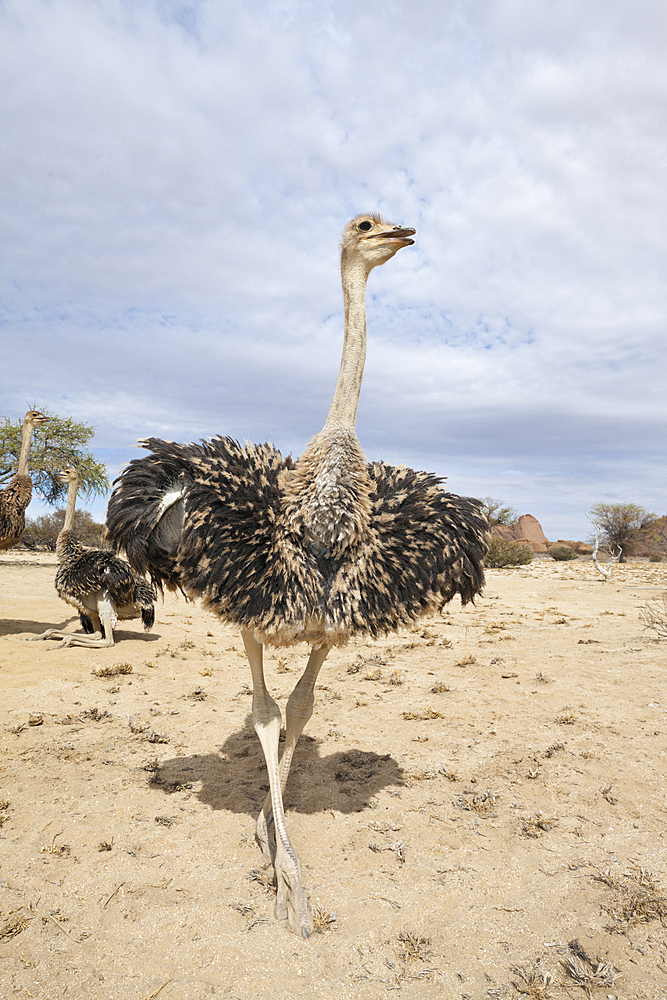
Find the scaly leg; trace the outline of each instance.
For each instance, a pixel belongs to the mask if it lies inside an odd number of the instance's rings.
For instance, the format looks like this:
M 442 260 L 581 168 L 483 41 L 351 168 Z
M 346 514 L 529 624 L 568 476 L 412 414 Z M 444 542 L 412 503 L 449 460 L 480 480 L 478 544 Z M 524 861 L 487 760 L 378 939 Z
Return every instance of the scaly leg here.
M 328 645 L 316 649 L 312 649 L 304 672 L 289 698 L 286 707 L 286 733 L 283 751 L 279 764 L 279 771 L 281 794 L 284 794 L 295 748 L 301 734 L 312 715 L 314 706 L 314 688 L 320 669 L 332 646 Z M 275 839 L 271 793 L 269 793 L 258 817 L 256 828 L 256 839 L 267 861 L 272 861 L 275 851 Z
M 269 694 L 265 684 L 263 668 L 263 647 L 249 631 L 243 630 L 242 635 L 251 671 L 253 683 L 253 702 L 252 711 L 253 723 L 264 753 L 268 773 L 276 840 L 274 864 L 277 884 L 277 896 L 275 915 L 277 919 L 286 919 L 293 930 L 308 938 L 312 932 L 312 917 L 301 881 L 299 860 L 288 836 L 283 808 L 278 758 L 278 753 L 281 719 L 279 707 Z

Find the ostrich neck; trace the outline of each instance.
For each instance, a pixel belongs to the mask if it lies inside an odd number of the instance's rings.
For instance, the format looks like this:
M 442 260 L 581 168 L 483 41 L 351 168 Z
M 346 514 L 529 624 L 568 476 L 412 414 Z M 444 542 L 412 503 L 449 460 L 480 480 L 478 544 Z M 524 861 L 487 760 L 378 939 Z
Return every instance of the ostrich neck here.
M 58 559 L 62 560 L 64 554 L 67 541 L 73 525 L 76 502 L 77 490 L 77 481 L 74 480 L 69 483 L 68 497 L 66 511 L 63 526 L 58 536 L 56 547 L 56 554 Z
M 67 506 L 62 531 L 70 531 L 73 525 L 77 493 L 77 481 L 73 480 L 69 484 Z
M 328 431 L 339 430 L 354 431 L 365 361 L 366 343 L 366 327 L 365 292 L 368 274 L 363 266 L 344 263 L 342 269 L 345 321 L 343 351 L 338 379 L 333 399 L 324 430 Z
M 21 476 L 28 476 L 28 463 L 31 440 L 33 432 L 33 427 L 31 423 L 26 422 L 23 426 L 22 433 L 22 441 L 18 465 L 17 474 Z

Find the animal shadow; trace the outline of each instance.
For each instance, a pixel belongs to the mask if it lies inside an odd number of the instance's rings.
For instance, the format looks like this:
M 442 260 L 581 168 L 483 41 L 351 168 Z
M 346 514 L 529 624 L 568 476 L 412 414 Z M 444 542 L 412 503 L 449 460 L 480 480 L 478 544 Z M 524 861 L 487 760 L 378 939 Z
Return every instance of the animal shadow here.
M 69 625 L 78 620 L 78 616 L 72 616 L 57 623 L 43 623 L 37 622 L 33 619 L 29 620 L 13 619 L 0 619 L 0 636 L 23 633 L 39 634 L 49 628 L 54 628 L 60 630 L 64 630 Z
M 331 808 L 343 813 L 359 812 L 368 807 L 371 800 L 382 788 L 405 785 L 403 770 L 392 756 L 354 748 L 321 756 L 319 741 L 307 735 L 302 735 L 296 748 L 284 797 L 285 807 L 307 815 Z M 200 785 L 194 792 L 200 800 L 215 810 L 223 809 L 255 816 L 263 803 L 269 787 L 263 753 L 252 725 L 247 721 L 245 727 L 229 735 L 219 753 L 172 758 L 162 762 L 152 776 L 152 783 L 168 793 Z

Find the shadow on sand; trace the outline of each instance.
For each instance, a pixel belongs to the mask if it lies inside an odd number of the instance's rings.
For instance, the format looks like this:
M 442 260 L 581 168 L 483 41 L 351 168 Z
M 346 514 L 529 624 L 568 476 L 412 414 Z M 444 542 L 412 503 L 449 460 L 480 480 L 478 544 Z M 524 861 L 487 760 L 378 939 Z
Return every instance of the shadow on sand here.
M 384 787 L 404 785 L 403 770 L 389 754 L 379 755 L 371 751 L 352 749 L 322 756 L 318 740 L 304 734 L 297 745 L 284 798 L 285 807 L 306 814 L 331 809 L 344 813 L 359 812 L 368 806 L 371 799 Z M 167 793 L 201 785 L 193 792 L 201 801 L 216 810 L 224 809 L 237 813 L 246 813 L 254 818 L 261 807 L 269 787 L 262 751 L 249 717 L 244 727 L 228 736 L 219 753 L 174 758 L 163 761 L 152 775 L 152 783 Z
M 74 615 L 60 622 L 41 623 L 33 620 L 5 619 L 0 619 L 0 637 L 14 634 L 27 633 L 38 635 L 49 629 L 65 630 L 83 638 L 86 634 L 82 628 L 71 627 L 79 622 L 78 616 Z M 116 643 L 124 640 L 133 639 L 145 642 L 154 642 L 160 639 L 161 635 L 154 633 L 144 633 L 141 629 L 141 623 L 138 621 L 138 631 L 123 630 L 117 627 L 114 631 L 114 639 Z

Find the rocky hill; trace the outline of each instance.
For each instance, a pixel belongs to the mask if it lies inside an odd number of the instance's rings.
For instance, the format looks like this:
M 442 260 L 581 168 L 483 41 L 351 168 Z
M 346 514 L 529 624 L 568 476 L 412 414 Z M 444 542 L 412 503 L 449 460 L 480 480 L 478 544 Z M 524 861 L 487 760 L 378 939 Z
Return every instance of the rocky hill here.
M 494 525 L 491 529 L 492 536 L 515 540 L 524 544 L 531 548 L 534 553 L 547 553 L 550 548 L 563 545 L 570 547 L 579 554 L 591 554 L 593 550 L 590 544 L 580 541 L 558 539 L 557 541 L 548 541 L 538 520 L 533 515 L 523 514 L 514 525 Z

